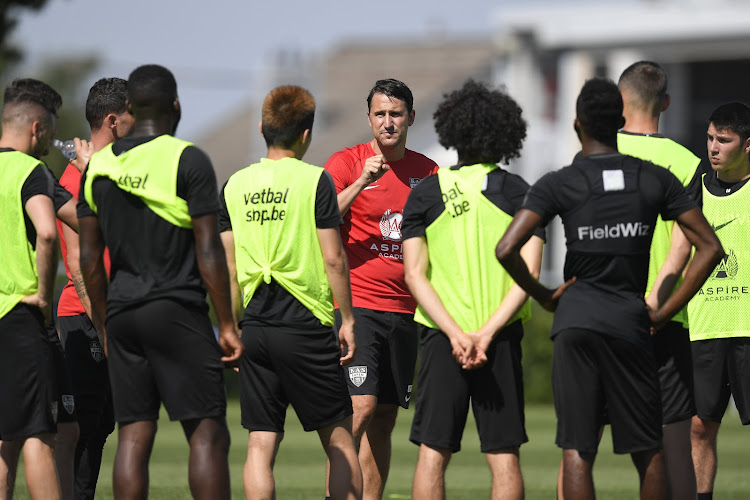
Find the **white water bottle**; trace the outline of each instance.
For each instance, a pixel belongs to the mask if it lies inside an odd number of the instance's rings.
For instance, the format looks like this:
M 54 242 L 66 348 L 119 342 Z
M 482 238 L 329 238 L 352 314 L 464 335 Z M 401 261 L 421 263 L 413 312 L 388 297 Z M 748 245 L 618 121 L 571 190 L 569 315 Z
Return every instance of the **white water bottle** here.
M 62 153 L 66 157 L 71 160 L 74 160 L 76 157 L 76 150 L 75 145 L 73 140 L 62 141 L 58 139 L 54 139 L 52 145 Z

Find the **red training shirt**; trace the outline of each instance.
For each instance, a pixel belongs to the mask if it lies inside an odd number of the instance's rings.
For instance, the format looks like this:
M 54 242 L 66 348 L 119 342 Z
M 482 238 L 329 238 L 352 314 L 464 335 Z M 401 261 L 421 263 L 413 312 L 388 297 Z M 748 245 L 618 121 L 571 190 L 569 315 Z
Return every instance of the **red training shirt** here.
M 61 252 L 67 275 L 69 279 L 63 289 L 58 303 L 57 314 L 60 317 L 74 316 L 86 313 L 76 292 L 71 276 L 67 261 L 67 245 L 63 233 L 61 220 L 57 219 L 56 222 L 60 240 Z M 60 179 L 60 185 L 72 194 L 75 199 L 78 199 L 82 174 L 71 164 L 69 163 Z M 109 252 L 105 248 L 104 259 L 104 263 L 107 274 L 109 275 L 110 265 Z
M 407 149 L 404 158 L 395 162 L 387 162 L 391 168 L 382 177 L 365 188 L 354 201 L 349 211 L 343 216 L 344 222 L 340 229 L 343 244 L 349 261 L 353 306 L 375 310 L 414 314 L 416 302 L 410 294 L 404 277 L 401 235 L 402 211 L 411 190 L 424 178 L 438 171 L 437 163 L 423 155 Z M 337 194 L 360 178 L 365 159 L 376 155 L 369 142 L 334 153 L 324 167 L 332 174 Z

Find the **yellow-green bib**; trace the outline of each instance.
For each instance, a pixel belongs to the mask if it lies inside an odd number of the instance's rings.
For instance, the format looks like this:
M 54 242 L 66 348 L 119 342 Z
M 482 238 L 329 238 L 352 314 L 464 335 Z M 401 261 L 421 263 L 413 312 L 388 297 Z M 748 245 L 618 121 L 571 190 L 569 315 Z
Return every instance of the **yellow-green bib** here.
M 481 327 L 497 309 L 514 283 L 495 257 L 495 247 L 512 220 L 512 216 L 504 212 L 481 193 L 482 185 L 487 174 L 499 167 L 489 164 L 478 164 L 457 169 L 441 168 L 437 173 L 445 209 L 425 230 L 429 256 L 428 278 L 448 312 L 465 332 L 475 331 Z M 439 328 L 420 306 L 416 308 L 415 321 L 430 328 Z M 521 319 L 526 320 L 530 317 L 530 306 L 528 301 L 508 323 Z
M 177 195 L 177 178 L 179 162 L 183 150 L 192 144 L 167 135 L 163 135 L 137 146 L 119 155 L 115 155 L 110 144 L 92 156 L 87 169 L 84 190 L 85 198 L 92 210 L 97 214 L 97 207 L 92 195 L 92 184 L 98 177 L 106 177 L 115 182 L 120 189 L 138 197 L 155 213 L 175 226 L 188 229 L 192 229 L 192 222 L 186 201 Z
M 688 314 L 690 322 L 690 336 L 691 340 L 750 336 L 750 254 L 750 188 L 746 185 L 734 193 L 724 197 L 718 197 L 711 194 L 703 185 L 703 213 L 721 241 L 725 255 L 698 292 L 688 304 Z
M 21 193 L 24 183 L 36 166 L 40 164 L 39 160 L 18 151 L 0 152 L 0 172 L 2 172 L 2 186 L 0 190 L 0 223 L 3 229 L 3 236 L 0 240 L 0 254 L 6 264 L 0 274 L 0 318 L 6 315 L 25 297 L 36 293 L 38 289 L 38 277 L 35 252 L 27 237 Z
M 625 133 L 619 132 L 618 137 L 618 149 L 620 153 L 625 154 L 649 161 L 668 170 L 676 176 L 683 186 L 687 186 L 693 178 L 701 160 L 680 144 L 665 137 Z M 649 271 L 646 296 L 651 293 L 657 274 L 666 260 L 670 250 L 672 230 L 674 221 L 665 221 L 659 216 L 655 224 L 650 253 Z M 687 316 L 686 309 L 681 309 L 671 320 L 681 322 L 687 327 Z M 681 284 L 683 278 L 679 278 L 675 288 Z
M 235 245 L 235 257 L 239 284 L 244 294 L 244 304 L 247 305 L 261 282 L 270 283 L 273 279 L 308 309 L 326 326 L 333 326 L 334 310 L 332 293 L 326 274 L 315 222 L 315 205 L 317 188 L 323 169 L 292 158 L 274 160 L 264 159 L 236 173 L 229 180 L 223 191 L 231 222 Z

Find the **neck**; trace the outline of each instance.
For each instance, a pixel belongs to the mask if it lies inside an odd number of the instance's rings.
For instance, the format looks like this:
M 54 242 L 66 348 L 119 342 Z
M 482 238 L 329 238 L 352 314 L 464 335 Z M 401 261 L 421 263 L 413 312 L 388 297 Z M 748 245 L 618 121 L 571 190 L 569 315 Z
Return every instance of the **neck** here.
M 290 149 L 278 146 L 269 146 L 266 157 L 271 160 L 280 160 L 286 158 L 297 158 L 301 159 L 303 156 L 298 154 L 297 148 L 293 147 Z
M 110 129 L 103 127 L 96 131 L 92 131 L 91 138 L 91 142 L 94 146 L 94 150 L 96 153 L 112 142 L 114 142 L 116 138 L 115 138 Z
M 613 153 L 617 152 L 616 144 L 612 144 L 598 141 L 582 134 L 581 140 L 582 146 L 582 155 L 587 156 L 595 154 L 600 154 Z
M 728 171 L 721 170 L 717 171 L 717 177 L 720 181 L 728 183 L 734 183 L 742 181 L 750 178 L 750 162 L 749 164 L 747 156 L 744 160 L 743 166 L 744 167 Z
M 167 113 L 153 114 L 143 113 L 140 117 L 137 110 L 133 111 L 136 120 L 132 132 L 130 135 L 134 137 L 153 136 L 157 136 L 166 134 L 171 135 L 174 133 L 175 123 L 171 114 Z
M 659 116 L 654 116 L 648 113 L 634 112 L 629 112 L 625 110 L 624 115 L 626 122 L 623 131 L 638 134 L 658 134 Z
M 374 138 L 370 143 L 372 148 L 376 155 L 383 155 L 386 162 L 393 162 L 398 161 L 404 158 L 406 149 L 405 142 L 396 146 L 392 148 L 382 147 Z
M 27 154 L 29 154 L 31 150 L 31 142 L 30 135 L 28 138 L 12 133 L 4 133 L 0 138 L 0 148 L 8 148 Z

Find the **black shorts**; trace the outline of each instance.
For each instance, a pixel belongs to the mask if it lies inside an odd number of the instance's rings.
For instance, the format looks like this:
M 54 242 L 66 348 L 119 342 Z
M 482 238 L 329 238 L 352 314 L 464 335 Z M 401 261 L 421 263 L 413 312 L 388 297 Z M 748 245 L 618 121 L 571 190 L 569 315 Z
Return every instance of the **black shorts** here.
M 732 395 L 743 425 L 750 425 L 750 337 L 737 337 L 692 341 L 692 346 L 697 414 L 701 419 L 717 422 L 721 422 L 728 405 L 730 394 Z
M 243 427 L 251 431 L 283 432 L 287 407 L 291 404 L 306 431 L 321 429 L 344 419 L 352 414 L 352 405 L 346 386 L 344 370 L 339 364 L 340 353 L 338 342 L 332 329 L 328 328 L 301 331 L 293 328 L 244 325 L 241 338 L 245 347 L 239 370 L 241 417 Z
M 59 337 L 57 331 L 53 325 L 47 327 L 48 342 L 50 342 L 55 364 L 55 369 L 58 386 L 58 411 L 57 409 L 58 424 L 78 422 L 76 402 L 68 369 L 66 365 L 65 354 Z
M 124 310 L 107 320 L 108 361 L 116 421 L 122 423 L 157 419 L 162 401 L 171 420 L 189 420 L 225 416 L 226 408 L 222 355 L 209 318 L 205 312 L 169 299 L 160 299 Z
M 79 420 L 82 412 L 107 415 L 111 414 L 111 391 L 110 387 L 107 361 L 95 330 L 86 313 L 73 316 L 58 316 L 58 322 L 60 333 L 60 337 L 64 344 L 65 352 L 65 361 L 70 378 Z
M 354 308 L 356 351 L 353 361 L 346 367 L 348 376 L 347 381 L 350 395 L 375 395 L 379 404 L 397 404 L 404 408 L 408 408 L 413 384 L 418 348 L 417 327 L 412 314 L 372 310 L 363 308 Z M 337 330 L 341 323 L 340 311 L 336 310 L 336 322 Z
M 595 453 L 598 447 L 600 427 L 604 424 L 602 415 L 606 414 L 611 425 L 614 451 L 621 454 L 662 448 L 662 421 L 660 388 L 658 382 L 656 361 L 652 350 L 618 338 L 604 335 L 586 329 L 569 329 L 561 332 L 554 338 L 553 369 L 553 390 L 557 420 L 557 445 L 564 449 L 574 449 L 584 453 Z
M 416 444 L 424 444 L 431 447 L 459 451 L 470 400 L 476 421 L 482 452 L 486 453 L 495 450 L 516 447 L 528 441 L 525 430 L 523 380 L 521 362 L 521 341 L 523 333 L 522 323 L 518 321 L 499 332 L 488 348 L 488 362 L 477 370 L 463 370 L 453 357 L 451 345 L 447 336 L 438 330 L 425 328 L 421 337 L 422 353 L 418 383 L 419 390 L 416 399 L 416 406 L 410 438 Z
M 665 425 L 687 420 L 696 414 L 693 387 L 693 373 L 691 348 L 688 330 L 683 327 L 682 323 L 671 321 L 653 336 L 661 392 L 663 417 L 661 422 Z
M 0 440 L 9 441 L 26 438 L 41 433 L 56 433 L 58 389 L 55 370 L 54 353 L 45 328 L 43 316 L 37 307 L 20 304 L 0 319 L 0 382 Z

